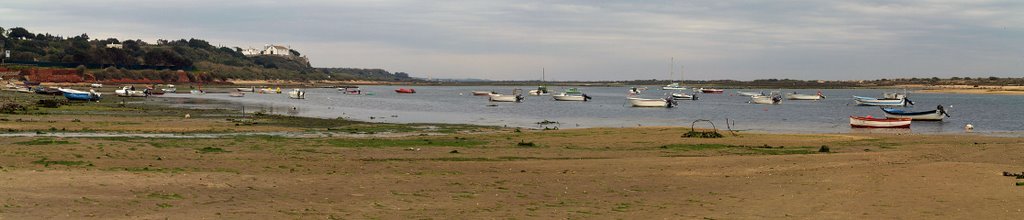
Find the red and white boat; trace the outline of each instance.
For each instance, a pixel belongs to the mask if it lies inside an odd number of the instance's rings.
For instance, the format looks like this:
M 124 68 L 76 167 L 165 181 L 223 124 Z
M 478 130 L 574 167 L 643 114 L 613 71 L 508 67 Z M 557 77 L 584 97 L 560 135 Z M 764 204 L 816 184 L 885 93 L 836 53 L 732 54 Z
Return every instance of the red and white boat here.
M 395 90 L 396 93 L 415 93 L 417 92 L 413 89 L 409 88 L 400 88 Z
M 702 88 L 699 90 L 703 93 L 724 93 L 724 90 L 720 89 L 708 89 Z
M 850 123 L 851 127 L 856 128 L 910 128 L 911 122 L 912 122 L 910 118 L 874 118 L 870 116 L 863 117 L 855 116 L 850 116 Z

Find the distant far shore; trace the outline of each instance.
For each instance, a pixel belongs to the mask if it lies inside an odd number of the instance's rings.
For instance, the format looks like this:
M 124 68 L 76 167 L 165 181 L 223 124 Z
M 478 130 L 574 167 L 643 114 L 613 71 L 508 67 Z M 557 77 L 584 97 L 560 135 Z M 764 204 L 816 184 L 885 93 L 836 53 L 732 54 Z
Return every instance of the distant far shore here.
M 941 85 L 937 86 L 924 86 L 915 91 L 919 93 L 934 93 L 957 94 L 980 94 L 1003 95 L 1024 95 L 1024 86 L 985 86 L 963 85 Z

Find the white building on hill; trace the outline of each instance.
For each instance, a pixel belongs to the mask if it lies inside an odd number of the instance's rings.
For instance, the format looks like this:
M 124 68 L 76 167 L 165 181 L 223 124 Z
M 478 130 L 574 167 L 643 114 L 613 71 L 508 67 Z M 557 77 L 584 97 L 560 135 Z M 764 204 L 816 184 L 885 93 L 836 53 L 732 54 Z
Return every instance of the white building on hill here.
M 262 55 L 274 55 L 289 56 L 291 55 L 289 47 L 274 45 L 267 44 L 262 52 Z

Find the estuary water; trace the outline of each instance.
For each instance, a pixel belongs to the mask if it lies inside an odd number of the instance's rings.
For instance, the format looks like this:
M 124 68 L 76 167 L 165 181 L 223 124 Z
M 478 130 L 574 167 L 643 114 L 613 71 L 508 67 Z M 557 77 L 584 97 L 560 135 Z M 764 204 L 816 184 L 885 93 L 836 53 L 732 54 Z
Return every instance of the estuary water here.
M 248 93 L 243 97 L 230 97 L 225 93 L 212 93 L 204 95 L 169 94 L 176 106 L 191 107 L 215 106 L 222 108 L 244 109 L 248 112 L 260 111 L 320 118 L 343 118 L 362 121 L 400 123 L 459 123 L 533 128 L 554 127 L 565 128 L 592 127 L 681 126 L 689 126 L 697 119 L 709 119 L 720 129 L 726 128 L 726 119 L 733 122 L 728 126 L 735 130 L 751 130 L 781 133 L 819 133 L 884 132 L 889 129 L 850 129 L 848 115 L 885 117 L 879 107 L 857 106 L 853 101 L 852 95 L 878 97 L 891 90 L 873 89 L 828 89 L 820 90 L 828 98 L 818 101 L 783 100 L 781 105 L 748 104 L 749 97 L 737 95 L 736 91 L 757 92 L 761 90 L 726 89 L 725 94 L 698 94 L 700 100 L 690 101 L 680 100 L 676 108 L 642 108 L 630 107 L 624 98 L 629 87 L 578 87 L 586 94 L 594 98 L 588 102 L 555 101 L 549 96 L 529 96 L 521 103 L 507 103 L 489 102 L 486 96 L 472 96 L 471 91 L 493 91 L 508 94 L 517 87 L 527 91 L 534 87 L 482 86 L 418 86 L 415 94 L 397 94 L 393 90 L 404 86 L 362 86 L 362 90 L 374 95 L 346 95 L 333 88 L 306 88 L 306 99 L 289 99 L 286 91 L 282 94 L 262 94 Z M 1024 129 L 1024 96 L 1000 95 L 933 94 L 911 92 L 908 98 L 917 104 L 906 108 L 911 111 L 933 111 L 937 105 L 943 105 L 952 117 L 942 122 L 914 121 L 909 131 L 916 133 L 960 133 L 968 122 L 974 126 L 976 133 L 1019 135 Z M 666 97 L 666 91 L 651 88 L 641 96 L 652 98 Z M 780 91 L 814 94 L 818 89 L 791 89 Z M 544 120 L 558 122 L 558 124 L 537 124 Z M 711 128 L 710 124 L 698 122 L 698 127 Z M 561 91 L 564 87 L 548 87 L 552 91 Z M 896 132 L 908 132 L 905 128 Z

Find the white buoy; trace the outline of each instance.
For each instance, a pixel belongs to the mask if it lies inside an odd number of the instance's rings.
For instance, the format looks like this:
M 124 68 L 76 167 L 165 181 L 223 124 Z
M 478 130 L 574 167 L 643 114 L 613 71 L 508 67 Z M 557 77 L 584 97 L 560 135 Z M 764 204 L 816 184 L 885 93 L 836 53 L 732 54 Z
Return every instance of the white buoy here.
M 966 124 L 964 127 L 965 131 L 968 132 L 972 132 L 974 128 L 975 127 L 971 124 Z

